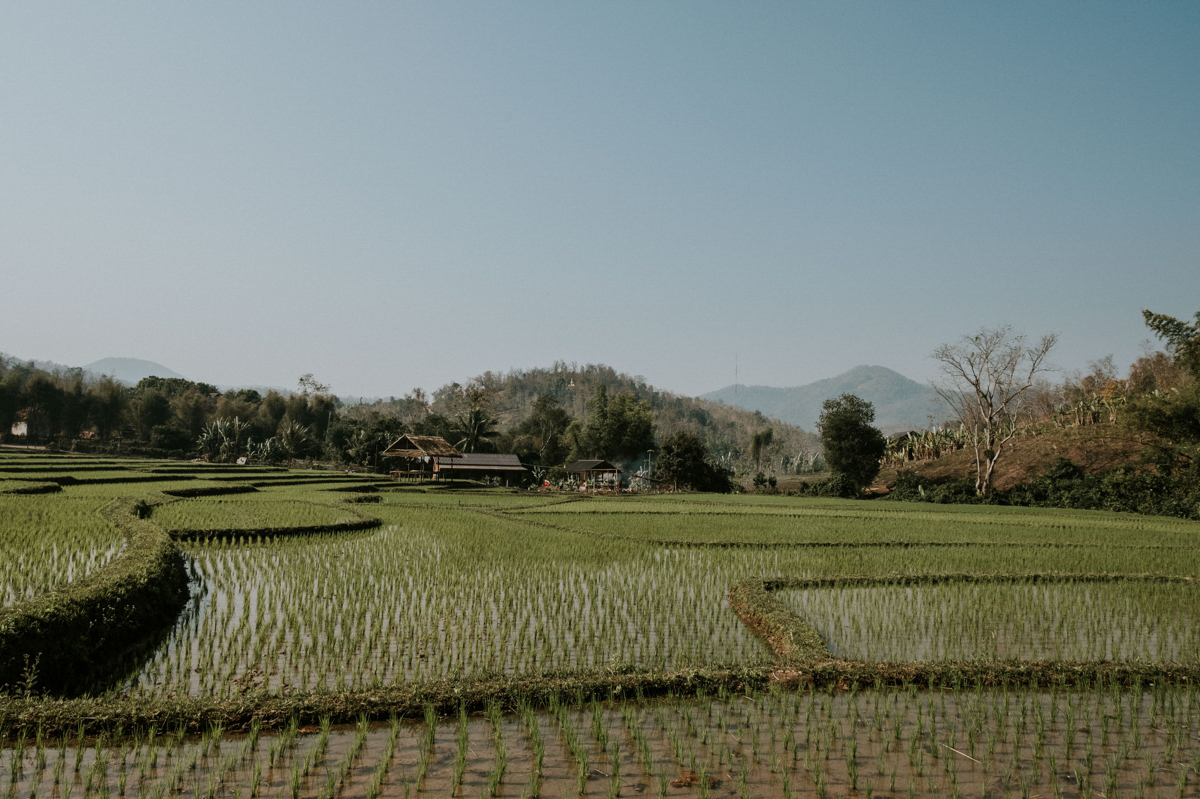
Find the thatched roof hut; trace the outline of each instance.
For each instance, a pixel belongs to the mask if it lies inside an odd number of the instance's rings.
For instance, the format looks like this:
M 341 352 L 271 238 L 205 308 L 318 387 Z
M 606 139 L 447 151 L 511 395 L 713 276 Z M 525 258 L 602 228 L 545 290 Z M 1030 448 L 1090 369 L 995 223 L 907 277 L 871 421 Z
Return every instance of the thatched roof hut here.
M 454 458 L 461 457 L 461 453 L 452 445 L 440 436 L 421 436 L 406 434 L 396 440 L 381 454 L 386 457 L 422 458 L 429 457 L 441 457 Z
M 401 471 L 392 471 L 392 475 L 399 478 L 422 479 L 434 478 L 442 470 L 441 459 L 459 459 L 463 455 L 444 439 L 437 436 L 421 436 L 404 434 L 380 454 L 385 457 L 397 457 L 419 462 L 419 467 Z

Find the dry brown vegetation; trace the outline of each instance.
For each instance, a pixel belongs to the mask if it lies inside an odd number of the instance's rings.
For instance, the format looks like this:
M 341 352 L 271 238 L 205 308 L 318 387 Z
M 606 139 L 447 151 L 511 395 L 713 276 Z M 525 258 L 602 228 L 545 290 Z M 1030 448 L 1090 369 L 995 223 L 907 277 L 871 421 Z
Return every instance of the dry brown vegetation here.
M 1010 444 L 1010 450 L 997 466 L 996 488 L 1006 490 L 1041 475 L 1049 464 L 1060 458 L 1069 459 L 1090 474 L 1100 474 L 1127 464 L 1140 464 L 1143 451 L 1152 443 L 1152 437 L 1115 424 L 1062 428 L 1049 428 L 1017 437 Z M 931 479 L 973 479 L 975 467 L 973 451 L 962 449 L 931 460 L 909 462 L 901 467 Z M 888 464 L 876 479 L 875 491 L 880 491 L 895 481 L 899 468 Z

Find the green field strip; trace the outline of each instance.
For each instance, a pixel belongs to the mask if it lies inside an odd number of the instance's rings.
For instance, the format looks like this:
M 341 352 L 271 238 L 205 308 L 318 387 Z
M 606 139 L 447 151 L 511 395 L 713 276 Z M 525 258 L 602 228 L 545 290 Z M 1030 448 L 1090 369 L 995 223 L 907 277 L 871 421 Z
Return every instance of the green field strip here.
M 876 510 L 882 503 L 872 503 L 872 508 L 862 508 L 863 501 L 846 501 L 857 505 L 854 509 L 826 508 L 821 500 L 792 499 L 790 507 L 772 507 L 765 509 L 748 509 L 744 507 L 710 507 L 716 503 L 698 502 L 699 507 L 688 507 L 677 501 L 646 509 L 645 504 L 657 500 L 636 498 L 604 498 L 551 510 L 533 506 L 523 512 L 531 514 L 558 513 L 595 516 L 615 519 L 648 517 L 653 518 L 717 519 L 724 518 L 754 519 L 759 517 L 797 519 L 843 520 L 850 522 L 880 522 L 893 524 L 897 522 L 951 524 L 955 519 L 976 527 L 1029 527 L 1041 530 L 1128 530 L 1188 535 L 1200 544 L 1200 523 L 1171 517 L 1150 517 L 1104 511 L 1063 511 L 1059 509 L 1025 508 L 1002 508 L 994 506 L 937 506 L 938 511 L 915 503 L 885 503 L 898 506 L 894 509 Z
M 284 467 L 266 466 L 248 466 L 233 464 L 196 463 L 194 464 L 179 464 L 167 466 L 156 466 L 148 470 L 155 473 L 232 474 L 270 475 L 277 474 L 286 474 L 288 470 Z
M 66 585 L 101 567 L 119 555 L 126 539 L 119 529 L 99 515 L 106 502 L 104 498 L 76 498 L 62 495 L 22 495 L 0 494 L 0 607 L 10 607 Z
M 186 529 L 169 529 L 168 533 L 175 539 L 182 541 L 195 541 L 213 539 L 269 538 L 306 537 L 323 534 L 356 532 L 374 529 L 382 526 L 382 520 L 372 517 L 364 517 L 353 521 L 325 524 L 267 527 Z
M 130 471 L 129 467 L 125 465 L 62 464 L 42 465 L 23 465 L 0 465 L 0 474 L 22 474 L 26 473 L 45 474 L 52 474 L 67 471 L 75 473 Z
M 327 475 L 325 476 L 309 476 L 262 480 L 258 479 L 248 480 L 251 485 L 261 488 L 293 486 L 313 486 L 354 484 L 371 482 L 361 478 L 347 477 L 339 477 L 335 475 Z
M 73 475 L 46 475 L 47 479 L 56 482 L 65 487 L 95 485 L 130 485 L 175 482 L 196 479 L 182 476 L 143 474 L 134 473 L 118 476 L 93 477 L 87 475 L 80 477 Z
M 1019 578 L 1088 584 L 1129 578 L 1183 586 L 1200 571 L 1200 524 L 1114 514 L 976 506 L 951 507 L 761 496 L 590 497 L 438 485 L 402 486 L 375 475 L 176 467 L 156 462 L 120 476 L 165 478 L 152 486 L 175 492 L 257 488 L 257 492 L 177 499 L 152 509 L 154 523 L 220 501 L 238 504 L 233 522 L 216 517 L 169 524 L 191 542 L 185 550 L 200 592 L 165 639 L 125 687 L 128 698 L 110 694 L 87 708 L 114 720 L 167 711 L 179 719 L 252 717 L 257 713 L 321 713 L 420 714 L 424 705 L 487 684 L 516 703 L 518 685 L 547 698 L 584 684 L 652 694 L 665 683 L 686 694 L 689 678 L 712 689 L 779 684 L 834 688 L 881 685 L 1134 686 L 1147 679 L 1178 685 L 1197 677 L 1195 664 L 1064 661 L 881 663 L 837 658 L 786 603 L 789 588 L 952 585 L 956 580 L 1000 584 Z M 731 610 L 732 588 L 759 580 L 742 602 L 756 604 L 760 628 L 786 630 L 786 653 L 781 656 Z M 43 500 L 92 499 L 138 490 L 132 484 L 78 484 Z M 305 504 L 332 524 L 309 524 L 286 508 Z M 20 712 L 72 714 L 34 700 Z M 57 475 L 81 478 L 106 472 L 72 472 L 66 462 Z M 353 510 L 358 502 L 370 502 L 370 518 Z M 786 585 L 760 577 L 791 574 Z
M 606 539 L 643 543 L 655 546 L 673 547 L 728 549 L 813 549 L 834 548 L 845 549 L 868 548 L 885 548 L 890 549 L 983 547 L 988 548 L 1083 549 L 1112 548 L 1138 550 L 1194 552 L 1195 546 L 1189 543 L 1172 544 L 1149 544 L 1101 542 L 1090 543 L 1049 541 L 1042 539 L 1035 544 L 1025 541 L 988 541 L 977 539 L 943 540 L 931 539 L 817 540 L 781 540 L 777 537 L 760 540 L 703 540 L 622 534 L 546 521 L 531 514 L 498 507 L 473 507 L 480 512 L 510 518 L 530 525 L 577 535 Z
M 0 494 L 8 494 L 19 495 L 55 493 L 62 490 L 62 486 L 54 482 L 42 481 L 32 480 L 0 480 Z
M 206 502 L 204 498 L 182 500 L 162 506 L 155 511 L 155 521 L 164 527 L 173 538 L 187 541 L 244 537 L 274 538 L 369 530 L 381 526 L 383 520 L 354 510 L 342 503 L 336 506 L 297 500 L 256 497 L 250 501 L 220 500 Z M 291 523 L 279 523 L 291 515 L 301 520 Z

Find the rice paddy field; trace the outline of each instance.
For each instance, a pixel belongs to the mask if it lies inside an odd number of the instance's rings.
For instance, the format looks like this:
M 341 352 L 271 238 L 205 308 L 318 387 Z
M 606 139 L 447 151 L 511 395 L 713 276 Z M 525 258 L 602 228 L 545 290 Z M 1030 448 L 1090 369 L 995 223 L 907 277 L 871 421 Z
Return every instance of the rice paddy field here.
M 192 597 L 140 663 L 87 701 L 90 710 L 64 722 L 62 702 L 11 692 L 0 721 L 0 797 L 188 797 L 567 796 L 1200 796 L 1200 635 L 1196 522 L 1093 512 L 710 495 L 606 497 L 392 483 L 371 475 L 0 453 L 2 484 L 55 482 L 62 490 L 47 494 L 0 493 L 0 597 L 7 612 L 120 559 L 125 538 L 100 511 L 121 498 L 138 497 L 141 515 L 177 541 Z M 731 588 L 756 581 L 767 587 L 774 618 L 818 636 L 820 652 L 787 657 L 762 618 L 731 607 Z M 423 696 L 423 686 L 438 687 L 418 710 L 377 702 L 362 716 L 304 710 L 338 705 L 338 697 Z M 502 685 L 486 700 L 470 692 L 478 685 Z M 606 679 L 622 689 L 583 690 Z M 295 712 L 255 711 L 284 702 Z

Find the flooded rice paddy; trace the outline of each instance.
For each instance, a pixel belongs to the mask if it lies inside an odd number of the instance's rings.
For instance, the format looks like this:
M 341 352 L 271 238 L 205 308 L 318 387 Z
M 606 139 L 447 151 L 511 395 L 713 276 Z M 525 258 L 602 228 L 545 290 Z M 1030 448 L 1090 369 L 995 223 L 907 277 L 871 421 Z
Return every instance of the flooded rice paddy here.
M 1017 581 L 996 582 L 950 582 L 916 585 L 839 586 L 778 591 L 777 596 L 790 608 L 819 631 L 832 652 L 840 658 L 873 661 L 1051 660 L 1146 662 L 1195 662 L 1200 655 L 1200 628 L 1193 621 L 1200 617 L 1200 587 L 1193 583 L 1135 580 L 1093 582 Z
M 841 546 L 835 525 L 847 524 L 845 506 L 817 506 L 813 521 L 791 506 L 774 534 L 785 546 L 719 547 L 689 545 L 689 536 L 706 541 L 722 526 L 759 524 L 753 513 L 740 517 L 723 512 L 698 516 L 646 514 L 680 545 L 614 539 L 604 534 L 627 507 L 679 507 L 674 503 L 579 501 L 598 513 L 573 512 L 575 527 L 537 525 L 543 514 L 527 513 L 529 507 L 561 505 L 561 500 L 514 494 L 431 495 L 385 491 L 380 502 L 364 507 L 386 525 L 372 532 L 292 538 L 244 537 L 185 546 L 195 595 L 169 637 L 127 686 L 140 693 L 227 697 L 256 686 L 274 690 L 361 689 L 394 682 L 492 674 L 529 674 L 620 666 L 675 669 L 693 666 L 765 664 L 769 652 L 731 612 L 726 595 L 735 582 L 761 576 L 819 577 L 828 574 L 983 573 L 1037 571 L 1195 574 L 1197 554 L 1182 541 L 1151 547 L 1076 543 L 1068 547 L 915 545 L 901 548 L 869 541 L 927 535 L 926 509 L 911 511 L 922 518 L 905 521 L 904 512 L 875 513 L 887 519 L 861 520 L 854 546 Z M 829 625 L 860 623 L 860 650 L 872 659 L 929 658 L 925 650 L 894 654 L 887 640 L 907 636 L 901 598 L 890 621 L 863 632 L 867 611 L 852 611 L 848 594 L 825 594 L 843 604 L 796 609 L 838 647 L 847 646 Z M 246 524 L 265 524 L 287 499 L 314 494 L 307 488 L 279 488 L 246 495 L 227 505 L 258 512 Z M 1137 640 L 1129 656 L 1182 657 L 1189 642 L 1183 619 L 1160 640 Z M 920 623 L 950 633 L 963 620 L 968 601 L 939 610 L 932 594 Z M 801 530 L 820 546 L 790 547 L 788 529 Z M 1013 525 L 1025 536 L 1030 518 L 1020 514 Z M 1115 610 L 1092 619 L 1085 622 L 1104 627 Z M 1133 643 L 1139 631 L 1131 627 L 1123 640 Z M 195 503 L 188 499 L 155 511 Z M 955 657 L 943 643 L 942 657 Z
M 766 650 L 725 605 L 726 573 L 710 552 L 660 551 L 601 564 L 570 562 L 537 563 L 521 558 L 494 558 L 486 570 L 425 528 L 393 525 L 374 533 L 247 545 L 208 545 L 189 548 L 194 596 L 168 641 L 147 663 L 133 684 L 141 691 L 218 695 L 237 694 L 245 687 L 316 689 L 358 689 L 391 682 L 493 673 L 528 673 L 629 664 L 666 667 L 766 660 Z
M 139 729 L 86 738 L 38 736 L 37 732 L 5 730 L 0 760 L 0 796 L 13 797 L 253 799 L 317 799 L 431 796 L 566 797 L 582 796 L 855 797 L 969 796 L 974 797 L 1188 797 L 1200 795 L 1200 702 L 1194 689 L 1145 686 L 1135 691 L 1049 692 L 990 690 L 967 687 L 951 690 L 886 689 L 833 693 L 777 690 L 752 696 L 601 703 L 584 699 L 540 711 L 524 706 L 408 722 L 292 725 L 274 733 Z

